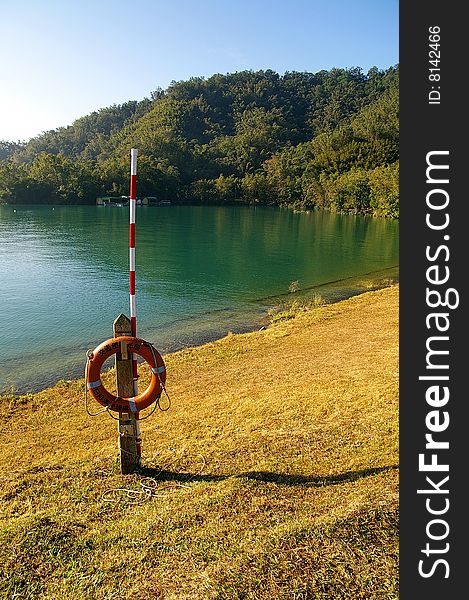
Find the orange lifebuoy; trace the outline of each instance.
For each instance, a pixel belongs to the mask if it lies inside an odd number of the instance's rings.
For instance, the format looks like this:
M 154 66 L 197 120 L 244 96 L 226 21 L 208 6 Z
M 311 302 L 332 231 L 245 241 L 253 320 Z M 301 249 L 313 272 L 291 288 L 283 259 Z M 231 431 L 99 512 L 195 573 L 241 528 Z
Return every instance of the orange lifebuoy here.
M 149 343 L 139 338 L 130 336 L 120 336 L 103 342 L 88 356 L 87 375 L 87 387 L 90 393 L 98 403 L 116 412 L 138 412 L 148 407 L 161 395 L 166 379 L 166 371 L 163 359 L 156 349 Z M 123 397 L 115 396 L 106 389 L 100 379 L 102 366 L 108 357 L 123 351 L 138 354 L 149 364 L 151 371 L 151 380 L 147 390 L 134 397 Z

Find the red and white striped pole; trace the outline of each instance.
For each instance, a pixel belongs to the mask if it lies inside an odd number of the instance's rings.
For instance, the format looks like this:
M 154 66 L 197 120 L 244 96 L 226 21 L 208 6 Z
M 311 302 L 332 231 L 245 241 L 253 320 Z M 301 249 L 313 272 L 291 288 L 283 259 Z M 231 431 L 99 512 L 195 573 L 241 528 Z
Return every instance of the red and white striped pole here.
M 129 233 L 129 256 L 130 276 L 129 280 L 130 284 L 130 315 L 132 336 L 136 337 L 136 291 L 135 268 L 135 227 L 136 205 L 136 187 L 137 165 L 137 149 L 131 149 L 130 195 L 129 198 L 130 214 Z M 135 353 L 132 358 L 133 374 L 133 385 L 135 397 L 138 395 L 138 382 L 137 359 Z M 139 413 L 135 413 L 136 423 L 136 437 L 137 453 L 140 458 L 141 455 L 141 443 L 139 417 Z

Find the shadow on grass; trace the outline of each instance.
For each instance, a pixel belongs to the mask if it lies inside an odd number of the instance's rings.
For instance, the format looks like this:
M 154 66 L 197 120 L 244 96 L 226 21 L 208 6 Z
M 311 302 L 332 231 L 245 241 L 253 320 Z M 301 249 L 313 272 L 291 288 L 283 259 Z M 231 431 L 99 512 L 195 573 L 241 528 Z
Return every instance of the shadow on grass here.
M 293 475 L 268 472 L 259 472 L 255 471 L 242 473 L 233 475 L 218 475 L 186 473 L 181 473 L 153 468 L 142 468 L 141 475 L 154 478 L 163 481 L 169 481 L 186 482 L 190 481 L 209 482 L 223 481 L 231 477 L 242 478 L 270 483 L 275 483 L 280 485 L 293 486 L 301 485 L 311 487 L 321 487 L 353 482 L 359 479 L 398 469 L 398 465 L 385 466 L 365 469 L 357 471 L 351 471 L 339 474 L 320 477 L 316 477 L 300 475 Z

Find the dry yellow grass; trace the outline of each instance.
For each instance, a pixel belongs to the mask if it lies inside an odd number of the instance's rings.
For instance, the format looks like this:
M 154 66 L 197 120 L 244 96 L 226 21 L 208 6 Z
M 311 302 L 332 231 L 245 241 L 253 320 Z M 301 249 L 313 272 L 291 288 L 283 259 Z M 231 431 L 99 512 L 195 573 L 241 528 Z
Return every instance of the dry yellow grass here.
M 165 356 L 172 407 L 142 422 L 144 472 L 138 475 L 120 476 L 117 464 L 117 423 L 104 414 L 92 419 L 84 412 L 83 381 L 65 382 L 33 395 L 2 397 L 0 438 L 1 476 L 0 598 L 102 599 L 122 598 L 207 599 L 397 598 L 398 372 L 398 286 L 392 287 L 308 311 L 260 332 L 228 336 L 219 341 Z M 107 491 L 123 487 L 140 492 L 143 484 L 152 487 L 153 495 Z M 142 380 L 149 376 L 142 368 Z

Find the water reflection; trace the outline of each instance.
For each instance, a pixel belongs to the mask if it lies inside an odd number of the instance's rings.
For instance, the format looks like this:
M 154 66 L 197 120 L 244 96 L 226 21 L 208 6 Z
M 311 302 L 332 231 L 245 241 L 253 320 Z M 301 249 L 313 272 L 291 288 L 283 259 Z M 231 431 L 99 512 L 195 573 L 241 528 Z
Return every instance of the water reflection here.
M 302 290 L 329 282 L 391 267 L 398 263 L 398 226 L 396 222 L 319 212 L 304 214 L 264 207 L 171 207 L 138 207 L 137 212 L 137 306 L 139 333 L 155 341 L 163 351 L 258 324 L 263 305 L 258 299 L 287 293 L 290 283 L 297 280 Z M 24 389 L 48 384 L 56 378 L 80 374 L 85 350 L 111 335 L 113 319 L 121 312 L 128 313 L 128 209 L 112 207 L 22 207 L 0 206 L 0 246 L 3 258 L 0 268 L 1 328 L 9 343 L 0 352 L 0 389 L 11 385 Z M 38 379 L 40 370 L 44 372 L 42 379 Z

